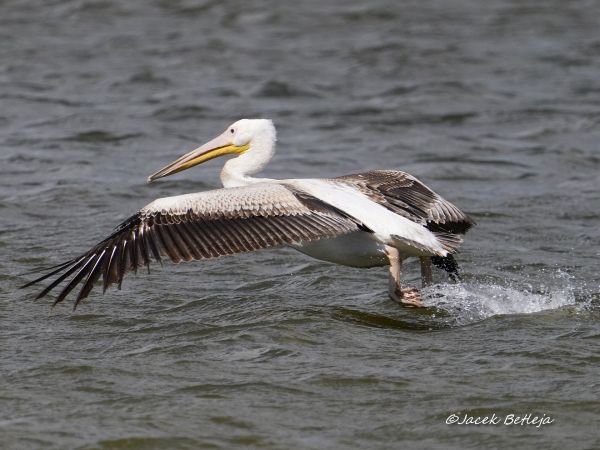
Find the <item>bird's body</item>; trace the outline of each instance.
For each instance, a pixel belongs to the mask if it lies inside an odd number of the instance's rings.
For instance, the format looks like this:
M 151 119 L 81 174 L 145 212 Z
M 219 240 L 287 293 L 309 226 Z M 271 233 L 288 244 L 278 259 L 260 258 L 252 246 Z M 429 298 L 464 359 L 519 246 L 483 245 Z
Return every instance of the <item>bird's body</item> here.
M 412 256 L 421 257 L 422 271 L 427 272 L 429 257 L 449 258 L 457 249 L 465 232 L 474 224 L 465 214 L 409 174 L 392 170 L 373 171 L 327 179 L 301 179 L 277 180 L 252 177 L 268 163 L 274 153 L 275 131 L 271 121 L 263 119 L 243 119 L 233 124 L 221 135 L 199 148 L 185 155 L 152 176 L 149 181 L 175 173 L 223 154 L 240 154 L 225 164 L 220 176 L 225 188 L 158 199 L 147 205 L 117 228 L 113 234 L 79 257 L 61 265 L 28 285 L 56 275 L 56 279 L 39 296 L 45 295 L 63 281 L 67 283 L 55 301 L 61 302 L 77 285 L 82 284 L 75 305 L 89 294 L 95 283 L 102 277 L 104 289 L 113 282 L 120 285 L 126 273 L 150 262 L 167 258 L 175 262 L 205 259 L 285 245 L 318 259 L 354 267 L 372 267 L 390 265 L 391 296 L 397 300 L 418 303 L 419 299 L 415 290 L 400 288 L 399 277 L 402 259 Z
M 293 248 L 313 258 L 335 264 L 358 268 L 362 268 L 381 267 L 389 264 L 385 251 L 385 245 L 375 240 L 369 232 L 360 231 L 329 239 L 323 239 L 304 243 L 301 245 L 292 245 Z

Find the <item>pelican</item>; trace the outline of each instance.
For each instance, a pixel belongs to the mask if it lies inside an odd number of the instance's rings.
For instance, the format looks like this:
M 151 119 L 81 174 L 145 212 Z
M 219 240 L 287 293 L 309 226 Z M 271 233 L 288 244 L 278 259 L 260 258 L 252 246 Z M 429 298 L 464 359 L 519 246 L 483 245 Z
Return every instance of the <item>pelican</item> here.
M 81 286 L 74 302 L 74 310 L 102 277 L 103 294 L 109 285 L 116 283 L 120 289 L 123 278 L 129 272 L 168 259 L 175 263 L 206 259 L 281 246 L 289 246 L 316 259 L 358 268 L 389 266 L 389 296 L 402 305 L 416 307 L 423 306 L 419 289 L 401 286 L 402 261 L 411 256 L 420 258 L 422 283 L 431 283 L 431 263 L 457 276 L 457 266 L 453 256 L 474 221 L 409 173 L 392 170 L 378 170 L 325 179 L 292 179 L 280 180 L 254 177 L 274 156 L 277 130 L 269 119 L 241 119 L 229 126 L 222 134 L 164 167 L 149 177 L 148 182 L 177 173 L 220 156 L 237 155 L 225 163 L 219 176 L 224 188 L 157 199 L 141 209 L 114 229 L 113 233 L 84 253 L 64 263 L 47 269 L 44 275 L 28 283 L 23 288 L 55 276 L 55 278 L 36 298 L 44 297 L 59 285 L 65 283 L 53 304 L 59 304 L 77 286 Z

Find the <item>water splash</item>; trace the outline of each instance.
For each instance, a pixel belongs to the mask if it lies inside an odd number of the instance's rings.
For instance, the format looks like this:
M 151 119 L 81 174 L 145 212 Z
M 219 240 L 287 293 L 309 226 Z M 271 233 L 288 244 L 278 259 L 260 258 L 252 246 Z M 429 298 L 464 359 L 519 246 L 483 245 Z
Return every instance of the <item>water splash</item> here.
M 502 285 L 493 283 L 471 282 L 456 284 L 439 284 L 424 289 L 424 301 L 427 306 L 439 309 L 442 314 L 451 317 L 453 322 L 460 324 L 466 324 L 476 322 L 497 315 L 530 314 L 572 306 L 578 306 L 582 304 L 577 298 L 575 285 L 571 277 L 563 272 L 559 272 L 555 278 L 557 282 L 555 286 L 541 286 L 535 287 L 530 284 L 517 285 L 513 284 Z

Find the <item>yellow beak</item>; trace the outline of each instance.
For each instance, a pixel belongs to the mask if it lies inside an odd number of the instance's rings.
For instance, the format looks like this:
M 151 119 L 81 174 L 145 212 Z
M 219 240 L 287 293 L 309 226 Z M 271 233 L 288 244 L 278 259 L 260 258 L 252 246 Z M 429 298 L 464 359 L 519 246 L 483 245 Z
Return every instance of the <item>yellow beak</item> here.
M 194 150 L 186 154 L 148 177 L 148 183 L 160 178 L 174 174 L 217 157 L 229 154 L 239 154 L 243 153 L 249 149 L 249 144 L 238 146 L 231 142 L 231 136 L 226 132 Z

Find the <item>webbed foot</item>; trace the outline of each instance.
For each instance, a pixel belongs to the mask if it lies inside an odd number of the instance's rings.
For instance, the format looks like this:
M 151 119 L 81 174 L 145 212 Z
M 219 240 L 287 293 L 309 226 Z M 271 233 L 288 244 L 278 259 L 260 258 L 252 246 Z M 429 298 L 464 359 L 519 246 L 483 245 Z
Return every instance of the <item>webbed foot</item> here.
M 394 291 L 390 296 L 393 300 L 405 307 L 416 308 L 421 308 L 425 307 L 422 301 L 421 294 L 419 290 L 415 288 L 401 288 L 400 292 Z

